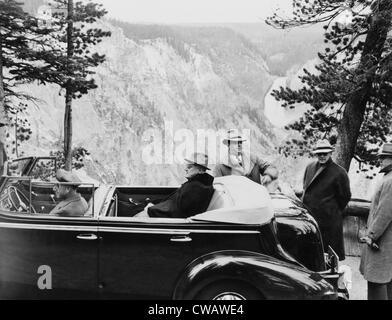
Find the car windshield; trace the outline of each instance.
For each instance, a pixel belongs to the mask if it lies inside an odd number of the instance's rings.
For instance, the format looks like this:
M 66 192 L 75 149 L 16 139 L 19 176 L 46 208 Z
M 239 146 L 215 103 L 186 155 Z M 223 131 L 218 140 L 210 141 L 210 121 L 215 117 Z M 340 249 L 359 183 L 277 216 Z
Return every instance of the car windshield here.
M 56 192 L 56 188 L 58 189 L 60 186 L 71 187 L 71 184 L 54 182 L 45 182 L 32 180 L 31 177 L 8 177 L 0 191 L 0 210 L 12 214 L 22 214 L 45 215 L 49 215 L 52 211 L 61 201 L 66 200 L 61 194 Z M 93 184 L 83 184 L 75 189 L 76 198 L 82 196 L 87 204 L 84 211 L 76 213 L 77 216 L 89 216 L 93 215 L 94 205 L 94 192 L 96 188 Z

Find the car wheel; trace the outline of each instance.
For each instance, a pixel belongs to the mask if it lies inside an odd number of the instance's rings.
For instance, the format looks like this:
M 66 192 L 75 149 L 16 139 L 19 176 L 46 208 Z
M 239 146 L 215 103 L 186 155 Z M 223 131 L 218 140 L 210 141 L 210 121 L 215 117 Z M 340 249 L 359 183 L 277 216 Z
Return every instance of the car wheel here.
M 195 299 L 198 300 L 263 300 L 264 298 L 260 292 L 255 288 L 245 283 L 237 281 L 231 281 L 227 280 L 229 281 L 216 282 L 209 285 L 205 288 L 201 290 Z

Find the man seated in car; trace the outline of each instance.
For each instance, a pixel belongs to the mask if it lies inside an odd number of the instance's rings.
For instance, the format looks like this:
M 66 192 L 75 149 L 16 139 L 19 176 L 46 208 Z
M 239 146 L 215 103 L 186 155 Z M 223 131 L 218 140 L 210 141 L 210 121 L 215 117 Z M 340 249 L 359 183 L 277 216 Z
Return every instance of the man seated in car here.
M 50 213 L 50 215 L 62 216 L 67 217 L 74 217 L 83 216 L 87 212 L 88 206 L 86 201 L 77 191 L 78 186 L 81 184 L 81 180 L 74 173 L 59 169 L 56 173 L 56 179 L 61 183 L 67 183 L 65 184 L 56 184 L 53 189 L 55 191 L 56 197 L 61 200 L 56 206 Z
M 206 211 L 207 208 L 214 192 L 213 183 L 214 178 L 205 172 L 208 170 L 208 156 L 201 153 L 194 153 L 189 159 L 185 159 L 185 176 L 188 181 L 183 184 L 180 188 L 173 193 L 165 200 L 155 205 L 149 205 L 140 213 L 134 217 L 147 217 L 145 216 L 160 218 L 186 218 Z

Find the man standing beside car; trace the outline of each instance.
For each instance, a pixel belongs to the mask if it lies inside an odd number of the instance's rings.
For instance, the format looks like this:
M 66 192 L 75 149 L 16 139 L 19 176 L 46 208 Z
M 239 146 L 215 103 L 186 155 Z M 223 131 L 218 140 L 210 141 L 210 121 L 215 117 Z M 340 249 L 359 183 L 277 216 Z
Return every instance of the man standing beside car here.
M 214 177 L 218 177 L 232 175 L 237 175 L 244 176 L 255 182 L 268 188 L 272 182 L 277 180 L 278 176 L 278 172 L 277 168 L 268 162 L 254 155 L 248 154 L 243 150 L 243 144 L 246 140 L 235 131 L 237 130 L 229 130 L 227 136 L 222 142 L 228 147 L 228 158 L 226 163 L 217 164 L 214 169 L 213 172 Z
M 350 185 L 348 176 L 346 170 L 335 163 L 331 157 L 334 149 L 327 140 L 319 140 L 312 153 L 317 156 L 318 160 L 311 163 L 307 166 L 304 176 L 302 201 L 310 210 L 312 215 L 316 220 L 319 225 L 323 240 L 324 250 L 327 251 L 330 245 L 338 255 L 340 260 L 345 260 L 345 255 L 343 233 L 343 212 L 351 197 Z
M 385 143 L 379 154 L 382 170 L 380 171 L 384 176 L 373 197 L 368 218 L 366 235 L 360 241 L 368 245 L 363 248 L 360 266 L 360 271 L 368 282 L 368 300 L 392 300 L 392 204 L 392 143 Z

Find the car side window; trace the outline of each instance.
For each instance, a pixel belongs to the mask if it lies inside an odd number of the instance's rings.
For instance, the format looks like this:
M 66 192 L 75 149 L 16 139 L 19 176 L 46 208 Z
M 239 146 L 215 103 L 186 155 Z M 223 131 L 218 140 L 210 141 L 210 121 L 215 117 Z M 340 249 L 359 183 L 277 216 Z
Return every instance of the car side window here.
M 15 177 L 21 177 L 23 174 L 25 170 L 31 161 L 30 157 L 25 159 L 17 159 L 9 162 L 8 165 L 8 170 L 7 175 Z

